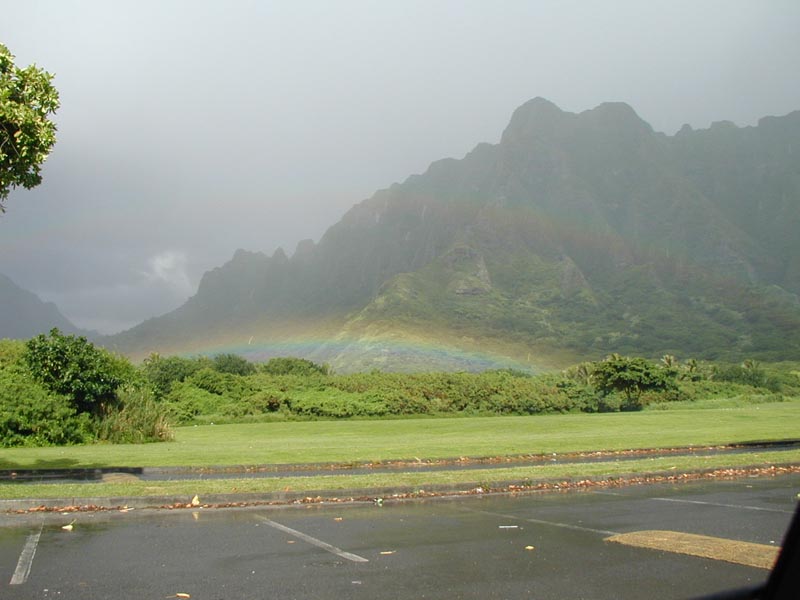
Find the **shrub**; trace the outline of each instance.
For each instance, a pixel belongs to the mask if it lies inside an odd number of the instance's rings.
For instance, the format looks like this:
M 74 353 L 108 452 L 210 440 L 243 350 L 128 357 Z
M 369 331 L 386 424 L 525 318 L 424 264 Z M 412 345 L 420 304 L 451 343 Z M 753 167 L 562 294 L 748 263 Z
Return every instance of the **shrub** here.
M 235 375 L 246 376 L 256 372 L 256 367 L 245 358 L 235 354 L 228 353 L 224 354 L 218 354 L 211 359 L 213 369 L 221 373 L 226 373 Z
M 672 402 L 680 402 L 689 400 L 689 395 L 680 387 L 675 387 L 664 390 L 659 390 L 643 392 L 640 396 L 640 402 L 642 406 L 647 406 L 652 404 L 656 404 Z
M 406 415 L 425 414 L 430 413 L 432 408 L 431 403 L 418 395 L 403 390 L 393 389 L 371 391 L 364 394 L 366 402 L 381 403 L 386 407 L 388 414 L 399 415 Z
M 199 415 L 209 415 L 222 414 L 224 407 L 229 401 L 220 395 L 209 392 L 194 385 L 188 381 L 173 384 L 172 389 L 165 399 L 168 416 L 179 424 L 185 424 L 193 422 Z
M 264 391 L 260 391 L 237 402 L 230 403 L 225 405 L 222 410 L 221 415 L 227 418 L 229 417 L 235 419 L 246 417 L 252 417 L 277 412 L 283 406 L 287 399 L 279 393 L 275 393 Z
M 183 381 L 208 364 L 207 359 L 193 359 L 175 356 L 163 358 L 158 353 L 153 353 L 143 361 L 142 370 L 146 379 L 151 385 L 157 398 L 162 398 L 169 393 L 173 383 Z
M 567 376 L 556 382 L 556 386 L 567 399 L 570 410 L 577 410 L 591 413 L 600 411 L 603 394 L 591 385 L 583 378 L 572 378 Z
M 368 417 L 383 416 L 389 414 L 389 410 L 385 403 L 374 397 L 363 399 L 349 394 L 309 393 L 300 397 L 287 399 L 285 404 L 294 414 L 302 416 L 328 418 Z
M 196 387 L 216 395 L 224 395 L 228 390 L 230 382 L 226 375 L 210 368 L 202 368 L 186 380 Z
M 287 397 L 281 393 L 277 392 L 262 390 L 243 399 L 240 404 L 246 406 L 249 414 L 258 413 L 275 412 L 279 410 L 286 401 Z
M 248 379 L 227 373 L 222 373 L 210 368 L 204 368 L 199 370 L 191 376 L 185 380 L 193 385 L 210 393 L 227 397 L 228 399 L 237 401 L 249 394 L 253 391 L 249 383 Z
M 0 369 L 12 366 L 13 365 L 22 364 L 23 357 L 25 352 L 25 344 L 23 341 L 6 339 L 0 339 Z
M 35 446 L 86 443 L 100 439 L 113 442 L 135 442 L 163 440 L 169 437 L 162 407 L 158 407 L 144 384 L 143 376 L 126 360 L 98 349 L 81 338 L 65 336 L 54 330 L 48 338 L 41 336 L 21 345 L 0 344 L 0 446 L 20 445 Z M 111 382 L 131 381 L 124 390 Z M 41 363 L 45 366 L 43 374 L 31 370 Z M 83 399 L 81 404 L 77 403 L 72 393 Z M 79 372 L 80 367 L 87 367 L 87 373 Z M 56 394 L 52 388 L 65 390 Z
M 773 376 L 769 376 L 765 370 L 757 361 L 750 360 L 746 360 L 740 365 L 720 365 L 715 367 L 713 375 L 715 380 L 737 383 L 751 386 L 755 388 L 763 388 L 775 392 L 780 391 L 781 386 L 779 380 Z
M 57 329 L 52 329 L 48 337 L 42 334 L 26 342 L 26 351 L 23 358 L 34 378 L 51 392 L 69 397 L 79 413 L 101 414 L 104 408 L 115 401 L 115 390 L 133 374 L 133 367 L 124 359 L 113 356 L 105 350 L 96 347 L 84 337 L 64 335 Z
M 615 393 L 607 394 L 601 397 L 598 404 L 598 412 L 618 412 L 623 409 L 626 401 L 623 397 Z
M 319 365 L 307 359 L 288 357 L 279 357 L 271 359 L 260 367 L 261 372 L 273 375 L 329 375 L 329 368 L 325 365 Z
M 0 445 L 5 447 L 20 446 L 36 446 L 65 445 L 87 443 L 94 439 L 91 418 L 86 414 L 77 414 L 75 408 L 67 397 L 50 393 L 23 371 L 19 369 L 0 369 Z

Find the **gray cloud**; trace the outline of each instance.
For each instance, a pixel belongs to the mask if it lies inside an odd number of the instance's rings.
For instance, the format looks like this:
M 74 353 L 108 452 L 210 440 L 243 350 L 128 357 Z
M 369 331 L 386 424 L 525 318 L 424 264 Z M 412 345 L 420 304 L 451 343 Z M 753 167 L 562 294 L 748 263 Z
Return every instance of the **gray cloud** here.
M 168 250 L 152 256 L 148 262 L 148 270 L 143 272 L 145 279 L 152 283 L 161 284 L 174 291 L 176 295 L 186 297 L 192 293 L 193 287 L 187 272 L 187 258 L 183 252 Z
M 566 110 L 583 111 L 605 101 L 626 101 L 657 130 L 673 133 L 685 122 L 699 128 L 725 118 L 745 126 L 768 114 L 783 114 L 799 108 L 800 91 L 800 5 L 795 2 L 527 2 L 414 1 L 398 3 L 343 2 L 159 2 L 45 1 L 26 3 L 0 0 L 0 38 L 23 65 L 34 62 L 55 73 L 63 104 L 58 116 L 59 142 L 44 171 L 45 181 L 37 190 L 13 192 L 0 222 L 0 270 L 23 286 L 57 302 L 68 317 L 110 331 L 172 309 L 193 292 L 203 272 L 227 261 L 237 247 L 271 252 L 280 245 L 290 252 L 300 238 L 317 238 L 353 204 L 445 156 L 460 157 L 481 141 L 497 141 L 514 108 L 533 96 L 545 96 Z

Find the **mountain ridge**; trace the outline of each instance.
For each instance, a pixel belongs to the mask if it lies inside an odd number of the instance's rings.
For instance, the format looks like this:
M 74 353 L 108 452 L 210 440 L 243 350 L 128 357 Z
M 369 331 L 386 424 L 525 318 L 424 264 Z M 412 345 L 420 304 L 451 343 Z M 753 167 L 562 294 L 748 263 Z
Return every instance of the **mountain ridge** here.
M 800 246 L 792 233 L 800 223 L 800 180 L 794 140 L 800 139 L 800 112 L 762 119 L 748 129 L 720 123 L 705 130 L 682 129 L 672 137 L 656 132 L 625 103 L 605 103 L 581 113 L 567 113 L 543 98 L 534 98 L 516 109 L 497 144 L 480 143 L 461 159 L 444 159 L 353 206 L 317 243 L 302 241 L 290 258 L 281 248 L 271 256 L 239 250 L 227 264 L 205 273 L 195 295 L 177 310 L 108 339 L 109 345 L 130 353 L 191 350 L 199 341 L 249 339 L 243 354 L 270 355 L 270 345 L 293 336 L 281 323 L 326 322 L 328 335 L 309 356 L 326 359 L 339 368 L 413 368 L 429 359 L 387 360 L 380 341 L 419 337 L 457 349 L 496 347 L 499 355 L 536 366 L 548 362 L 547 355 L 563 353 L 571 358 L 594 357 L 610 352 L 675 353 L 709 358 L 754 355 L 765 357 L 800 356 L 800 346 L 790 336 L 799 330 Z M 532 362 L 525 348 L 538 349 Z
M 42 301 L 37 295 L 17 285 L 7 276 L 0 274 L 0 305 L 2 309 L 0 313 L 0 338 L 19 339 L 27 339 L 55 328 L 69 334 L 88 335 L 92 333 L 80 329 L 65 317 L 54 303 Z

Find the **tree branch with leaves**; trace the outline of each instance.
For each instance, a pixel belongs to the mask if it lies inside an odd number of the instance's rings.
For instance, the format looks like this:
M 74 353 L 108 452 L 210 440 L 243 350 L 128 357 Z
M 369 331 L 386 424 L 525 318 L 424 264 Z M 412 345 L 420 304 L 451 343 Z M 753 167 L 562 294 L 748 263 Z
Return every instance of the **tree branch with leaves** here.
M 19 186 L 29 189 L 41 184 L 41 166 L 50 153 L 56 141 L 56 125 L 50 118 L 60 106 L 58 91 L 52 84 L 53 75 L 33 65 L 21 69 L 14 65 L 14 56 L 5 45 L 0 44 L 0 213 L 5 211 L 4 203 L 11 190 Z

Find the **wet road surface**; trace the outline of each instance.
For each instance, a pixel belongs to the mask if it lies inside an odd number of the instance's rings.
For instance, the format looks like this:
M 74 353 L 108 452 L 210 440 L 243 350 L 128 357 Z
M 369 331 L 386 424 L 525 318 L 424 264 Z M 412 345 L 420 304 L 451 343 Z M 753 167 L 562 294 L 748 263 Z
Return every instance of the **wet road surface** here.
M 662 551 L 630 547 L 604 541 L 612 534 L 654 529 L 676 531 L 779 546 L 796 505 L 800 484 L 798 475 L 772 478 L 627 487 L 597 492 L 556 492 L 510 496 L 490 496 L 367 505 L 315 505 L 269 509 L 153 511 L 67 515 L 8 516 L 0 518 L 0 597 L 5 599 L 52 598 L 66 599 L 167 598 L 183 592 L 193 599 L 278 598 L 316 599 L 365 598 L 537 598 L 541 599 L 684 598 L 763 582 L 769 573 L 762 569 Z M 71 532 L 61 528 L 75 519 Z

